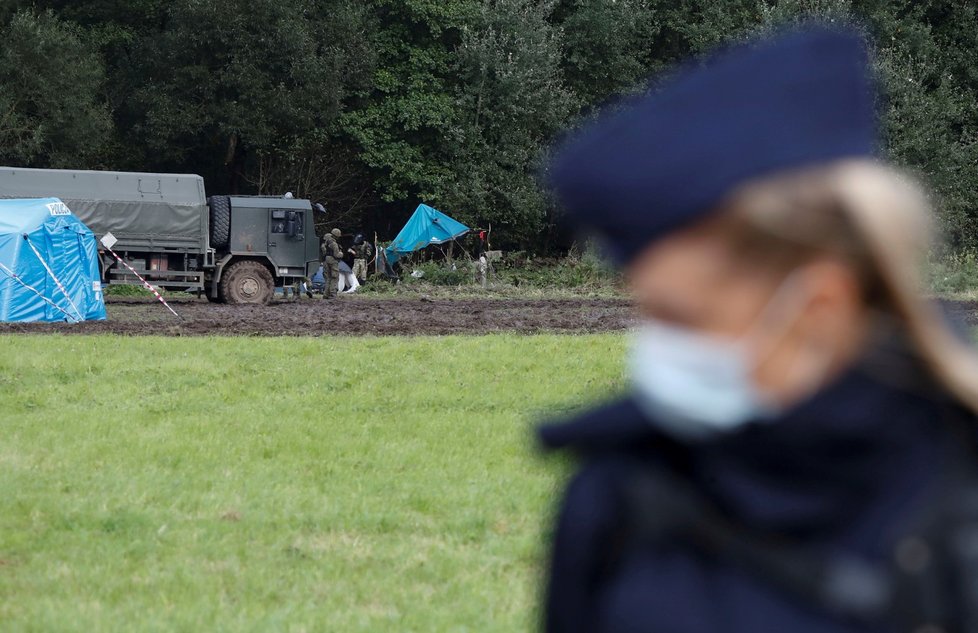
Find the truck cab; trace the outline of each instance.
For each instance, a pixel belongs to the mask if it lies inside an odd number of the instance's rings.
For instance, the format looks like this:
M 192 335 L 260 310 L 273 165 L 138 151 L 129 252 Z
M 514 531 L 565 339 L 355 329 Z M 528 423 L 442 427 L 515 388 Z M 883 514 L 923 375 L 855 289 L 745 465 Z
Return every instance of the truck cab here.
M 258 196 L 231 196 L 226 198 L 229 222 L 226 250 L 216 264 L 208 292 L 210 298 L 236 303 L 264 303 L 270 298 L 275 286 L 285 285 L 305 278 L 310 265 L 319 261 L 319 240 L 316 235 L 312 208 L 308 200 Z M 214 208 L 225 204 L 212 197 L 209 201 L 213 220 Z

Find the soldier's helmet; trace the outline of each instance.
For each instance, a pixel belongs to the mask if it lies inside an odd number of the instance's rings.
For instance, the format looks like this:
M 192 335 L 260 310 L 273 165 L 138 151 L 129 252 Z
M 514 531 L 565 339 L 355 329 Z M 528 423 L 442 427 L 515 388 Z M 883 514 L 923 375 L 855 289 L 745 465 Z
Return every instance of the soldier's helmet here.
M 342 235 L 341 231 L 337 228 L 332 228 L 331 233 L 334 237 L 338 238 Z
M 358 246 L 364 242 L 364 236 L 361 234 L 357 234 L 354 239 L 353 243 Z

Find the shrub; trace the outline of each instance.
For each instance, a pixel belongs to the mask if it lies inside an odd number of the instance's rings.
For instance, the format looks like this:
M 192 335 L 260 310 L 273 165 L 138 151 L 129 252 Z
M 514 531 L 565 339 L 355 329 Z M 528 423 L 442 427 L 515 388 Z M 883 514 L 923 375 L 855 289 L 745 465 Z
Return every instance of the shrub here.
M 930 261 L 928 270 L 929 284 L 932 291 L 939 294 L 957 293 L 978 290 L 978 256 L 973 252 L 967 251 L 965 252 L 950 253 Z
M 617 284 L 620 277 L 608 264 L 592 253 L 587 252 L 581 256 L 558 259 L 534 258 L 514 254 L 495 264 L 498 277 L 501 281 L 517 286 L 526 286 L 538 288 L 564 288 L 605 287 Z
M 112 284 L 104 286 L 104 294 L 107 296 L 127 296 L 131 297 L 144 296 L 152 296 L 152 293 L 143 286 L 134 284 Z
M 459 260 L 453 264 L 430 262 L 421 263 L 411 269 L 423 271 L 423 277 L 419 278 L 411 277 L 409 272 L 405 272 L 404 280 L 415 283 L 419 281 L 440 286 L 458 286 L 471 284 L 475 281 L 473 269 L 470 263 Z

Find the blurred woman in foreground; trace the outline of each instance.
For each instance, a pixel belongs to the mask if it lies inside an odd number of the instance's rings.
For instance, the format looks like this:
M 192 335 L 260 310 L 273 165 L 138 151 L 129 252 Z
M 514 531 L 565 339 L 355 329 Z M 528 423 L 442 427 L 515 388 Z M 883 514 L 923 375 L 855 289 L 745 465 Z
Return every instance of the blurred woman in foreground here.
M 813 27 L 722 54 L 699 67 L 686 69 L 655 93 L 591 125 L 559 151 L 552 167 L 553 186 L 572 220 L 605 241 L 612 257 L 622 267 L 642 318 L 630 351 L 628 396 L 568 422 L 543 427 L 539 434 L 546 447 L 575 449 L 583 463 L 566 492 L 556 527 L 545 610 L 547 631 L 786 632 L 952 630 L 962 620 L 951 596 L 960 582 L 936 548 L 944 546 L 945 494 L 972 464 L 974 410 L 978 409 L 978 366 L 971 351 L 953 335 L 934 304 L 922 298 L 917 280 L 929 242 L 928 211 L 919 187 L 877 159 L 875 92 L 863 43 L 853 34 Z

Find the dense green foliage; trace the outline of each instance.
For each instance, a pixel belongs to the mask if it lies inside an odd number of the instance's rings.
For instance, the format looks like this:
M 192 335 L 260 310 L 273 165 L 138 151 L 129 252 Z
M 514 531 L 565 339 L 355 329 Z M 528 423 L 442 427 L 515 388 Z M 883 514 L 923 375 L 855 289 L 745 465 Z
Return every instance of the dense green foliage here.
M 642 89 L 648 76 L 724 42 L 810 16 L 861 23 L 873 44 L 887 93 L 884 136 L 892 158 L 926 177 L 939 197 L 942 225 L 955 247 L 978 247 L 978 28 L 978 7 L 958 0 L 384 0 L 8 0 L 0 14 L 0 162 L 17 165 L 191 171 L 205 176 L 210 192 L 294 193 L 326 202 L 330 223 L 375 229 L 389 239 L 419 199 L 435 205 L 476 226 L 494 225 L 496 244 L 539 251 L 553 247 L 553 205 L 536 182 L 548 148 L 562 129 L 579 124 L 618 95 Z
M 4 633 L 39 631 L 77 632 L 158 631 L 532 631 L 544 561 L 544 535 L 562 466 L 537 454 L 529 427 L 541 417 L 602 397 L 622 387 L 622 335 L 516 336 L 345 338 L 198 338 L 55 336 L 0 336 L 0 407 L 6 413 L 0 431 L 0 620 Z M 308 380 L 282 380 L 306 367 Z

